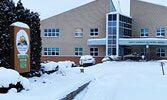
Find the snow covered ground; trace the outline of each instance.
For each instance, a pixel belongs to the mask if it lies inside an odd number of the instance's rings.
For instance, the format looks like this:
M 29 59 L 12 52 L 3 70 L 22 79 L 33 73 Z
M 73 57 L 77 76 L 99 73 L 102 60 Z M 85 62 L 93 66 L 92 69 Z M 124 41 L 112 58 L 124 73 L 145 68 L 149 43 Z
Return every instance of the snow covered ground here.
M 87 88 L 74 98 L 74 100 L 167 100 L 167 62 L 165 67 L 166 75 L 163 76 L 160 64 L 160 62 L 158 61 L 141 62 L 129 61 L 117 62 L 113 61 L 111 62 L 107 62 L 89 67 L 85 67 L 84 69 L 84 73 L 80 73 L 80 67 L 71 68 L 65 67 L 64 68 L 62 67 L 61 70 L 50 75 L 46 74 L 42 75 L 42 77 L 37 77 L 31 78 L 29 79 L 31 87 L 29 91 L 23 91 L 20 93 L 14 93 L 0 94 L 0 99 L 5 100 L 12 100 L 10 99 L 19 100 L 59 100 L 59 99 L 64 97 L 71 92 L 75 90 L 82 85 L 90 81 L 92 81 L 88 86 Z M 63 63 L 56 63 L 61 65 L 62 66 L 63 66 Z
M 86 68 L 85 71 L 86 73 L 95 77 L 95 80 L 91 82 L 89 86 L 77 96 L 76 96 L 74 100 L 167 100 L 167 94 L 166 96 L 167 90 L 167 75 L 164 76 L 163 77 L 160 65 L 160 62 L 154 61 L 156 62 L 135 62 L 131 61 L 129 62 L 108 62 L 94 66 L 95 67 Z M 167 66 L 165 66 L 166 71 L 166 75 L 167 73 Z
M 84 84 L 92 80 L 94 78 L 86 74 L 80 73 L 80 71 L 81 67 L 72 68 L 68 66 L 70 66 L 72 62 L 67 61 L 65 62 L 60 62 L 56 63 L 50 62 L 51 63 L 46 65 L 54 65 L 53 66 L 54 69 L 55 66 L 59 65 L 59 70 L 56 72 L 52 74 L 48 75 L 49 74 L 44 74 L 40 77 L 34 77 L 29 79 L 30 83 L 30 88 L 28 91 L 24 90 L 19 93 L 14 92 L 10 92 L 6 94 L 0 94 L 0 100 L 58 100 L 65 97 L 69 93 L 74 91 Z M 52 68 L 49 68 L 45 70 L 53 69 Z M 3 79 L 3 77 L 0 77 L 1 78 Z M 52 66 L 48 66 L 50 67 Z M 0 82 L 1 84 L 1 80 Z

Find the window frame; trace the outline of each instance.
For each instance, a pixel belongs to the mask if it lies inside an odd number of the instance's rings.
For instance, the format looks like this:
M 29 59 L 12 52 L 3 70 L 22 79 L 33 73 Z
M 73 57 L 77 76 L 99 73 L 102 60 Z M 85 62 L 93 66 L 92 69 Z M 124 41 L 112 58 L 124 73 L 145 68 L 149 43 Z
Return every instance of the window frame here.
M 43 37 L 55 37 L 59 37 L 60 35 L 60 29 L 58 28 L 45 28 L 43 31 L 44 34 L 43 33 Z M 46 36 L 45 35 L 46 33 L 48 35 Z M 55 36 L 52 35 L 55 34 Z M 45 31 L 46 30 L 48 31 Z M 50 30 L 52 31 L 49 31 Z M 53 31 L 54 30 L 56 31 Z M 49 35 L 50 33 L 50 36 Z M 57 36 L 57 34 L 58 34 L 58 35 Z
M 90 47 L 89 50 L 89 54 L 94 57 L 98 57 L 99 55 L 99 48 L 97 47 Z M 94 54 L 97 53 L 97 56 Z M 90 50 L 93 49 L 93 51 Z M 94 50 L 97 49 L 97 51 Z M 90 54 L 93 53 L 93 55 Z
M 167 53 L 165 52 L 165 48 L 156 48 L 156 56 L 162 58 L 162 57 L 165 57 L 166 55 L 165 53 Z M 161 51 L 164 49 L 164 52 Z M 164 56 L 161 55 L 164 53 Z M 159 53 L 159 56 L 158 56 L 158 53 Z M 157 51 L 159 51 L 159 52 L 157 52 Z M 159 49 L 159 50 L 158 50 Z
M 145 48 L 141 48 L 140 51 L 140 56 L 142 56 L 142 53 L 145 55 L 143 56 L 146 56 L 146 48 Z M 143 52 L 142 51 L 142 49 L 143 49 Z
M 60 49 L 56 47 L 44 47 L 43 50 L 43 56 L 58 56 L 60 55 Z M 55 53 L 55 55 L 52 55 L 52 53 Z M 51 54 L 49 55 L 49 51 Z M 47 49 L 47 51 L 44 50 Z M 50 52 L 49 50 L 50 48 Z M 53 50 L 54 49 L 56 50 Z M 46 52 L 46 55 L 45 54 Z M 57 55 L 57 53 L 58 53 L 58 54 Z
M 156 37 L 165 37 L 165 28 L 163 27 L 161 28 L 156 28 L 156 33 Z M 157 29 L 160 29 L 160 32 L 157 32 Z M 164 32 L 162 32 L 162 29 L 164 29 Z M 161 34 L 164 33 L 164 36 Z M 159 33 L 161 35 L 157 35 Z
M 75 47 L 74 50 L 74 55 L 77 56 L 82 56 L 83 54 L 83 48 L 79 47 Z M 79 50 L 82 49 L 82 51 Z M 78 55 L 75 54 L 78 53 Z M 78 49 L 77 51 L 75 50 Z M 81 55 L 79 54 L 82 53 Z
M 74 36 L 76 37 L 83 37 L 84 35 L 84 29 L 80 27 L 78 27 L 74 29 L 74 34 L 75 32 Z M 81 32 L 76 32 L 76 29 L 81 29 L 83 31 Z M 81 36 L 82 35 L 76 36 L 76 35 L 76 33 L 81 34 L 83 35 Z
M 140 37 L 149 37 L 149 28 L 142 28 L 144 29 L 140 29 Z M 146 34 L 146 30 L 148 30 L 148 36 L 146 36 L 147 32 Z M 144 30 L 144 33 L 142 33 L 142 30 Z M 144 36 L 141 35 L 144 34 Z
M 99 28 L 90 28 L 89 31 L 89 36 L 92 37 L 99 37 L 99 32 Z M 91 32 L 91 29 L 93 29 L 93 32 Z M 97 32 L 95 32 L 95 29 L 97 29 Z M 94 35 L 97 33 L 98 35 Z M 93 33 L 93 35 L 90 34 Z

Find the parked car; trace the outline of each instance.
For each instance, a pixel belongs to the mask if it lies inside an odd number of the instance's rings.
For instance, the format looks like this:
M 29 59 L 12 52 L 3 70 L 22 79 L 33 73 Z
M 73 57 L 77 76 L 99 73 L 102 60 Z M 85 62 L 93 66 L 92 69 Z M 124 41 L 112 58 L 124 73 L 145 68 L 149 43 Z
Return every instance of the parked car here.
M 94 58 L 90 55 L 83 55 L 85 56 L 81 56 L 79 63 L 80 63 L 80 66 L 85 66 L 83 67 L 94 65 L 95 63 L 95 58 Z

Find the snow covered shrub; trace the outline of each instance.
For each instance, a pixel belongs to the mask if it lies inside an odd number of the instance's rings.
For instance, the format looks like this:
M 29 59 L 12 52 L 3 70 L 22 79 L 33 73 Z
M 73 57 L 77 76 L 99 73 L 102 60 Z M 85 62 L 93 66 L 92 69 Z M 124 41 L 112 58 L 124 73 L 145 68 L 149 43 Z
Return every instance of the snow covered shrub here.
M 41 64 L 41 68 L 43 73 L 45 73 L 49 74 L 54 72 L 57 71 L 59 66 L 58 65 L 56 62 L 50 61 L 52 62 L 50 62 L 44 63 L 46 62 L 42 63 Z
M 107 56 L 102 59 L 102 62 L 111 61 L 117 61 L 118 60 L 118 56 L 114 55 L 110 55 L 112 56 Z
M 21 76 L 20 75 L 17 71 L 11 69 L 7 69 L 3 67 L 0 67 L 0 93 L 7 93 L 9 89 L 14 88 L 18 89 L 17 90 L 17 92 L 19 92 L 24 89 L 27 90 L 31 89 L 30 88 L 30 85 L 29 80 Z

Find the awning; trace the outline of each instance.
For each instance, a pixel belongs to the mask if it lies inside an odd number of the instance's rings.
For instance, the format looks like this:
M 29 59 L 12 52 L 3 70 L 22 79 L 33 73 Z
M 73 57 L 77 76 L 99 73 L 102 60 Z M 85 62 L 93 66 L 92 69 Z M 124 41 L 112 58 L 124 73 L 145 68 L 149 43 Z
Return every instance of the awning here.
M 88 39 L 87 44 L 88 45 L 106 45 L 106 38 L 103 38 L 99 39 Z
M 153 38 L 120 38 L 119 41 L 119 45 L 131 45 L 129 46 L 133 45 L 131 46 L 136 45 L 154 45 L 167 46 L 167 39 Z M 103 39 L 88 39 L 87 44 L 88 45 L 106 45 L 106 38 L 101 38 Z
M 153 38 L 120 38 L 119 41 L 119 45 L 156 45 L 167 46 L 167 39 Z

